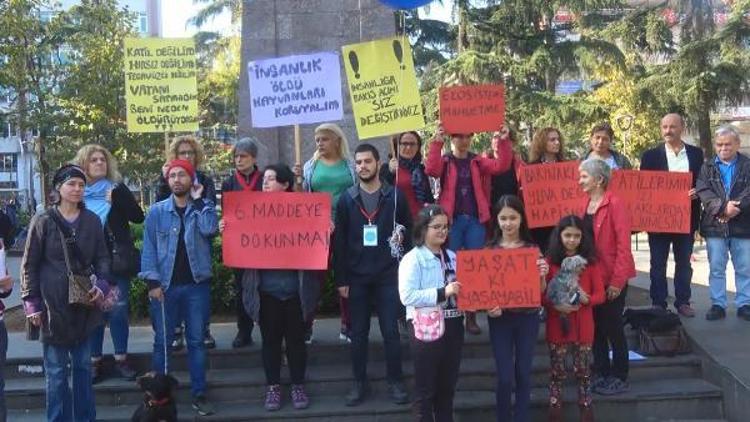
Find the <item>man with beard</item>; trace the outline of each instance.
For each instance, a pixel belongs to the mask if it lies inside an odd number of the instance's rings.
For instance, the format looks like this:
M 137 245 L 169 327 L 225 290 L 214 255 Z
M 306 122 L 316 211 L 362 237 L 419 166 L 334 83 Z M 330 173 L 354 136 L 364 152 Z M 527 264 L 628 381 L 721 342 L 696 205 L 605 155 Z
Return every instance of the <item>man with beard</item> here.
M 367 358 L 371 311 L 374 302 L 385 349 L 389 397 L 397 404 L 406 404 L 409 399 L 402 380 L 401 354 L 398 321 L 400 310 L 398 287 L 398 260 L 392 256 L 389 238 L 396 236 L 395 243 L 400 243 L 406 250 L 410 249 L 411 215 L 406 197 L 394 187 L 381 183 L 379 176 L 380 159 L 377 148 L 364 142 L 357 147 L 354 154 L 355 166 L 358 182 L 342 194 L 336 206 L 336 228 L 334 260 L 335 281 L 341 296 L 349 299 L 351 319 L 351 355 L 354 379 L 353 388 L 345 398 L 347 406 L 356 406 L 364 400 L 369 391 L 367 380 Z M 400 235 L 395 234 L 394 223 L 403 225 L 406 229 Z
M 168 198 L 153 205 L 145 220 L 141 271 L 138 276 L 146 281 L 149 287 L 150 311 L 154 333 L 154 345 L 152 363 L 153 370 L 163 373 L 168 372 L 167 347 L 173 340 L 175 326 L 180 315 L 185 315 L 188 358 L 193 406 L 200 416 L 214 413 L 213 406 L 205 399 L 206 379 L 205 375 L 206 353 L 203 336 L 209 306 L 211 277 L 210 238 L 217 233 L 218 223 L 213 201 L 201 197 L 204 187 L 198 183 L 194 183 L 195 169 L 188 160 L 174 159 L 168 165 L 165 172 L 171 193 Z

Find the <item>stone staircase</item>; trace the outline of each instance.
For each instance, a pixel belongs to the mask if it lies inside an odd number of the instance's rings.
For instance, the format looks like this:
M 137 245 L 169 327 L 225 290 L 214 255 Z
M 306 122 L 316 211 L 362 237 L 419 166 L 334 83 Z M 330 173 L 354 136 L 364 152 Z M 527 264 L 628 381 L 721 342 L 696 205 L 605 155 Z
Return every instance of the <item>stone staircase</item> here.
M 255 333 L 256 345 L 235 351 L 229 346 L 234 334 L 234 324 L 212 324 L 212 331 L 217 340 L 218 348 L 209 352 L 208 367 L 208 396 L 215 404 L 218 411 L 215 416 L 198 418 L 190 406 L 189 380 L 185 351 L 175 354 L 170 364 L 180 384 L 177 394 L 180 420 L 252 421 L 411 421 L 410 406 L 398 406 L 387 400 L 383 351 L 376 320 L 372 323 L 369 371 L 372 393 L 363 405 L 352 408 L 344 407 L 342 398 L 351 386 L 349 347 L 338 339 L 338 320 L 321 320 L 316 322 L 314 343 L 309 348 L 307 391 L 311 399 L 311 408 L 302 411 L 294 410 L 289 403 L 288 386 L 284 386 L 284 407 L 278 412 L 266 412 L 262 405 L 265 386 L 259 344 L 259 333 Z M 695 421 L 722 420 L 724 416 L 722 390 L 703 379 L 701 360 L 695 354 L 669 358 L 652 358 L 631 363 L 631 392 L 613 397 L 595 396 L 595 412 L 598 421 Z M 495 368 L 485 325 L 483 335 L 467 336 L 456 397 L 456 419 L 462 421 L 494 421 L 494 398 Z M 44 421 L 44 383 L 40 357 L 10 357 L 6 366 L 6 397 L 10 421 Z M 142 400 L 142 394 L 133 383 L 115 379 L 109 379 L 95 386 L 98 418 L 104 421 L 128 421 L 133 411 Z M 533 373 L 532 413 L 534 422 L 546 420 L 548 366 L 546 346 L 541 332 L 535 354 Z M 151 333 L 149 327 L 131 329 L 132 346 L 131 361 L 135 367 L 144 370 L 150 367 L 149 345 Z M 566 406 L 566 420 L 577 420 L 578 412 L 575 403 L 575 388 L 572 379 L 565 391 L 570 405 Z M 411 385 L 413 370 L 407 342 L 404 342 L 404 369 L 407 385 Z M 629 332 L 629 341 L 634 344 L 634 334 Z M 282 368 L 282 377 L 286 377 L 286 368 Z M 481 326 L 487 319 L 480 317 Z

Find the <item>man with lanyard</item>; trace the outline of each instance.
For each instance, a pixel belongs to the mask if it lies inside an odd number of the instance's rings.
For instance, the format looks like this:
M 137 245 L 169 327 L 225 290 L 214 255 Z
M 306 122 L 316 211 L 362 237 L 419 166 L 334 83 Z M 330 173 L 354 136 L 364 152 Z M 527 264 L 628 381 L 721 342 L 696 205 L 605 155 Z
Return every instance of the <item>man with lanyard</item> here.
M 257 144 L 250 138 L 241 138 L 234 146 L 232 151 L 235 167 L 235 171 L 222 182 L 222 192 L 243 191 L 262 191 L 262 175 L 256 164 L 258 149 Z M 245 310 L 242 301 L 242 269 L 233 269 L 235 282 L 237 325 L 238 332 L 232 343 L 233 349 L 253 345 L 252 334 L 254 323 Z M 219 223 L 221 229 L 225 228 L 223 218 Z
M 336 227 L 338 232 L 335 238 L 334 265 L 335 281 L 341 296 L 349 298 L 351 317 L 351 355 L 354 380 L 353 388 L 346 397 L 346 406 L 356 406 L 364 400 L 369 391 L 367 380 L 367 359 L 371 309 L 374 301 L 385 349 L 389 397 L 397 404 L 404 404 L 410 401 L 402 380 L 400 340 L 397 321 L 400 313 L 400 300 L 398 290 L 398 261 L 393 255 L 390 243 L 403 245 L 404 250 L 410 249 L 411 215 L 405 196 L 394 187 L 381 183 L 379 176 L 380 158 L 377 149 L 368 143 L 358 145 L 354 155 L 358 183 L 342 193 L 336 206 Z M 395 224 L 401 224 L 406 228 L 399 236 L 394 229 Z
M 642 154 L 640 170 L 654 170 L 676 172 L 690 172 L 692 176 L 692 188 L 689 193 L 692 200 L 690 233 L 681 234 L 648 232 L 650 256 L 650 277 L 651 281 L 650 292 L 653 306 L 666 309 L 668 289 L 667 284 L 667 263 L 670 247 L 672 247 L 675 265 L 674 280 L 675 300 L 674 305 L 679 314 L 685 317 L 694 317 L 695 312 L 690 305 L 692 270 L 690 260 L 693 252 L 694 234 L 698 227 L 700 215 L 700 202 L 695 194 L 695 184 L 705 157 L 701 149 L 685 143 L 681 138 L 685 122 L 679 114 L 666 114 L 661 121 L 660 127 L 664 143 Z
M 212 276 L 211 253 L 211 239 L 217 232 L 218 224 L 213 202 L 200 196 L 204 188 L 201 184 L 194 184 L 195 170 L 190 161 L 177 159 L 170 162 L 166 168 L 165 174 L 172 194 L 166 199 L 151 206 L 145 221 L 141 272 L 138 276 L 145 280 L 149 289 L 151 319 L 154 330 L 154 346 L 152 358 L 152 367 L 155 372 L 168 373 L 168 346 L 174 336 L 174 328 L 180 315 L 185 318 L 190 385 L 194 409 L 202 416 L 214 413 L 213 405 L 206 399 L 206 348 L 203 341 L 210 300 L 210 284 Z
M 736 294 L 735 299 L 738 318 L 750 321 L 750 158 L 738 152 L 741 145 L 739 132 L 731 126 L 722 126 L 716 131 L 714 140 L 715 158 L 704 163 L 696 184 L 696 192 L 704 206 L 700 227 L 701 234 L 706 240 L 706 246 L 710 268 L 709 283 L 712 305 L 706 316 L 706 320 L 717 320 L 725 318 L 727 305 L 726 284 L 726 269 L 730 253 L 735 273 Z

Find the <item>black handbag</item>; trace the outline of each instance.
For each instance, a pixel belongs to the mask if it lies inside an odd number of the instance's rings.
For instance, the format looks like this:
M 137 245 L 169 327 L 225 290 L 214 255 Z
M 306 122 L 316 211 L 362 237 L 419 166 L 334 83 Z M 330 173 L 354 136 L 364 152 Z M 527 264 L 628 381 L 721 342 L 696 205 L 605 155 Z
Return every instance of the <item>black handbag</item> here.
M 111 229 L 107 223 L 105 226 L 111 247 L 110 256 L 111 254 L 111 272 L 114 274 L 124 276 L 133 276 L 140 272 L 140 267 L 141 261 L 140 250 L 134 246 L 126 246 L 122 244 L 118 244 Z

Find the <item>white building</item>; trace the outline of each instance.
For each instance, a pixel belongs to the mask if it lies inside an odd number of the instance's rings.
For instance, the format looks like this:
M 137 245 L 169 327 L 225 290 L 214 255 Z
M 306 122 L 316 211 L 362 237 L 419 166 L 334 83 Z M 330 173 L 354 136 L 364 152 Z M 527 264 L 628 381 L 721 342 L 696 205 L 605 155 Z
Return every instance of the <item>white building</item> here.
M 20 134 L 17 126 L 9 116 L 14 105 L 9 101 L 14 97 L 0 86 L 0 199 L 8 199 L 14 196 L 21 208 L 42 203 L 38 165 L 32 140 L 35 133 L 29 133 L 26 144 L 22 145 Z M 162 33 L 161 16 L 161 0 L 118 0 L 118 4 L 136 14 L 135 27 L 142 36 L 155 37 L 160 37 Z M 77 0 L 58 0 L 59 7 L 52 10 L 44 10 L 40 12 L 40 20 L 49 21 L 62 10 L 66 10 L 81 2 Z

